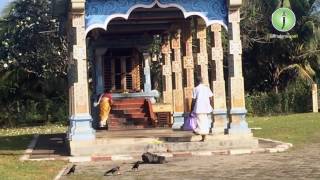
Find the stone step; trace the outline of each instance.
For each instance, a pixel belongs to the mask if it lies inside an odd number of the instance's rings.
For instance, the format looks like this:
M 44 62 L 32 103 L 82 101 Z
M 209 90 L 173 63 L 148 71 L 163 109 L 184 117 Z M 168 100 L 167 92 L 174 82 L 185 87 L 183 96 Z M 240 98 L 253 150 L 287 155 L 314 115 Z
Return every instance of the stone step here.
M 135 109 L 139 109 L 144 108 L 144 104 L 113 104 L 112 107 L 113 110 L 120 110 Z
M 131 125 L 135 124 L 133 125 L 144 124 L 148 124 L 149 122 L 149 118 L 147 117 L 143 117 L 145 118 L 110 118 L 108 124 L 113 124 L 111 123 L 121 125 L 123 124 L 124 125 Z
M 145 127 L 150 125 L 151 123 L 148 116 L 147 111 L 145 108 L 145 99 L 143 98 L 126 98 L 122 99 L 114 99 L 113 104 L 111 110 L 110 118 L 108 123 L 109 129 L 120 129 L 133 128 L 137 128 L 135 127 L 128 127 L 131 126 L 141 126 Z
M 113 102 L 119 104 L 136 103 L 141 104 L 142 104 L 146 101 L 145 100 L 144 98 L 125 98 L 123 99 L 114 99 Z
M 110 131 L 114 131 L 127 130 L 131 130 L 129 129 L 133 130 L 137 129 L 141 129 L 148 128 L 143 125 L 139 125 L 123 126 L 118 125 L 116 126 L 109 126 L 108 129 Z
M 117 110 L 113 109 L 111 110 L 111 114 L 122 114 L 120 113 L 127 114 L 131 114 L 140 113 L 144 113 L 144 108 L 129 108 L 125 109 Z
M 108 155 L 125 154 L 136 153 L 141 154 L 145 152 L 157 153 L 180 152 L 208 151 L 222 150 L 227 149 L 249 149 L 258 147 L 258 140 L 252 137 L 252 135 L 248 136 L 217 135 L 208 135 L 205 142 L 198 142 L 201 138 L 200 136 L 196 136 L 189 132 L 185 133 L 183 132 L 171 133 L 167 134 L 163 133 L 157 134 L 155 131 L 155 134 L 149 133 L 136 133 L 137 130 L 133 131 L 130 136 L 130 131 L 128 131 L 128 137 L 113 137 L 112 134 L 118 132 L 116 128 L 114 128 L 115 131 L 110 132 L 104 131 L 102 135 L 97 134 L 97 138 L 91 146 L 84 146 L 78 149 L 85 153 L 97 155 Z M 118 134 L 120 135 L 124 133 L 120 128 L 118 128 L 119 132 Z M 133 134 L 142 134 L 138 137 Z M 138 129 L 140 126 L 137 126 Z
M 136 113 L 134 114 L 110 114 L 110 118 L 124 118 L 128 119 L 133 118 L 144 118 L 149 116 L 145 113 Z

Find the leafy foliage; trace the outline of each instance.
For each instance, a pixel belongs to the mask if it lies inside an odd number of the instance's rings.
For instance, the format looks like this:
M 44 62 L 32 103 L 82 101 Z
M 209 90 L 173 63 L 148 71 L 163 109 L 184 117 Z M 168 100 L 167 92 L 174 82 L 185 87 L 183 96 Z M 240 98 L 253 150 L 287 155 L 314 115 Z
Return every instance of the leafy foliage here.
M 57 33 L 59 22 L 50 15 L 51 11 L 51 2 L 43 0 L 16 0 L 9 7 L 8 14 L 2 17 L 0 27 L 0 91 L 1 95 L 0 100 L 0 125 L 8 125 L 12 126 L 29 121 L 54 121 L 61 120 L 66 118 L 66 91 L 67 87 L 66 78 L 66 45 L 65 38 Z
M 290 82 L 296 78 L 301 78 L 313 83 L 319 75 L 320 56 L 319 36 L 320 24 L 317 18 L 310 14 L 314 0 L 292 0 L 284 1 L 284 6 L 288 6 L 292 8 L 296 15 L 297 21 L 295 28 L 291 31 L 287 33 L 282 33 L 278 32 L 272 27 L 270 19 L 265 17 L 271 17 L 272 13 L 279 6 L 280 1 L 276 0 L 268 1 L 258 0 L 248 1 L 244 2 L 242 18 L 243 16 L 243 20 L 241 25 L 244 45 L 244 51 L 245 75 L 247 83 L 246 88 L 249 92 L 258 91 L 264 91 L 266 92 L 273 91 L 277 93 L 281 90 L 284 90 Z M 271 38 L 270 34 L 277 34 L 297 36 L 299 38 L 291 38 L 279 39 Z
M 246 89 L 249 94 L 247 99 L 249 111 L 255 114 L 267 114 L 289 112 L 298 112 L 307 111 L 307 109 L 299 109 L 301 102 L 308 102 L 304 100 L 309 98 L 309 85 L 316 81 L 320 82 L 320 31 L 319 0 L 243 0 L 241 28 L 244 52 L 244 72 Z M 0 18 L 0 126 L 5 125 L 13 126 L 31 121 L 57 121 L 66 119 L 67 94 L 66 69 L 67 50 L 65 38 L 57 33 L 60 26 L 59 20 L 52 17 L 51 0 L 16 0 L 5 9 L 4 16 Z M 287 33 L 279 33 L 272 27 L 270 18 L 275 9 L 282 5 L 292 8 L 298 18 L 295 28 Z M 161 81 L 161 63 L 159 59 L 151 64 L 152 78 Z M 155 37 L 153 45 L 149 51 L 154 54 L 159 54 L 161 38 Z M 269 34 L 293 35 L 299 38 L 273 39 Z M 224 56 L 226 60 L 228 41 L 223 30 L 223 45 L 225 52 Z M 195 38 L 195 28 L 192 29 L 193 37 Z M 306 81 L 302 85 L 298 79 Z M 161 82 L 158 87 L 162 89 Z M 305 104 L 303 108 L 309 107 Z
M 50 4 L 48 1 L 40 0 L 21 0 L 14 2 L 9 14 L 2 19 L 1 30 L 1 59 L 2 69 L 11 69 L 18 68 L 28 73 L 32 73 L 39 77 L 45 78 L 53 74 L 58 75 L 65 75 L 65 63 L 66 56 L 64 39 L 55 32 L 57 31 L 59 24 L 56 19 L 52 18 L 49 13 L 51 12 L 50 8 Z
M 272 92 L 255 92 L 250 95 L 247 95 L 246 100 L 246 106 L 248 110 L 249 115 L 257 116 L 261 116 L 278 114 L 282 114 L 299 113 L 308 112 L 312 109 L 311 106 L 312 105 L 311 98 L 311 87 L 305 81 L 299 80 L 296 82 L 292 83 L 283 91 L 278 93 Z

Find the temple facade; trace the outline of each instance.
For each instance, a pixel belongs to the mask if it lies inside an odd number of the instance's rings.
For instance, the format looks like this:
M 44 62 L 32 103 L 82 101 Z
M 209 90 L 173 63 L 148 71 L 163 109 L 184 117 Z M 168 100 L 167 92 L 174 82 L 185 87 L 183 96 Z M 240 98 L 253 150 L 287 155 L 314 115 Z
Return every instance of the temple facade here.
M 142 99 L 151 100 L 158 95 L 153 89 L 156 84 L 162 87 L 160 101 L 147 104 L 149 110 L 147 119 L 143 118 L 145 128 L 154 127 L 154 123 L 145 121 L 155 121 L 151 114 L 150 109 L 157 112 L 166 111 L 170 112 L 170 127 L 179 129 L 184 122 L 184 118 L 190 111 L 195 76 L 201 76 L 204 81 L 213 91 L 213 133 L 234 135 L 251 133 L 246 120 L 246 113 L 244 93 L 244 81 L 242 73 L 242 48 L 240 36 L 240 11 L 242 0 L 101 0 L 70 0 L 70 7 L 68 15 L 69 67 L 69 115 L 70 127 L 68 132 L 71 146 L 75 142 L 82 142 L 95 140 L 98 109 L 93 106 L 94 102 L 100 94 L 106 91 L 110 91 L 115 99 Z M 224 75 L 224 56 L 222 42 L 222 32 L 224 28 L 228 34 L 228 74 Z M 109 121 L 111 128 L 123 127 L 132 128 L 140 127 L 139 122 L 124 126 L 121 122 Z M 155 60 L 159 65 L 160 77 L 151 77 L 151 67 Z M 160 39 L 160 47 L 157 54 L 153 54 L 151 50 L 155 39 Z M 93 86 L 92 90 L 89 94 L 89 84 Z M 89 74 L 93 80 L 89 82 Z

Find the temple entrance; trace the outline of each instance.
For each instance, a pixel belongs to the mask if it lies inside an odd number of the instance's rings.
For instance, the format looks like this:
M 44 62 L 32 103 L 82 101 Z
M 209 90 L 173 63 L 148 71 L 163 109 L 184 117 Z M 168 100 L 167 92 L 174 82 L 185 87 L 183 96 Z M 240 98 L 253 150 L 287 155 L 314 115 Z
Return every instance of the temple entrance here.
M 240 146 L 242 150 L 257 146 L 258 141 L 252 138 L 251 131 L 248 127 L 245 116 L 247 112 L 245 108 L 244 83 L 242 72 L 242 49 L 240 32 L 240 12 L 241 0 L 204 0 L 190 1 L 172 0 L 144 0 L 128 1 L 110 0 L 106 1 L 98 0 L 71 0 L 68 22 L 68 37 L 70 56 L 69 72 L 71 81 L 69 87 L 69 109 L 70 125 L 68 135 L 70 142 L 71 154 L 75 156 L 102 155 L 107 154 L 108 158 L 115 153 L 125 154 L 156 150 L 156 152 L 180 152 L 185 150 L 189 153 L 193 151 L 192 146 L 197 151 L 207 150 L 213 146 L 217 149 L 223 149 L 218 144 L 231 144 L 226 148 L 234 148 L 233 145 Z M 191 145 L 192 133 L 189 132 L 189 140 L 185 136 L 169 130 L 170 134 L 161 135 L 159 130 L 154 131 L 146 128 L 162 127 L 167 128 L 180 129 L 184 122 L 184 118 L 189 116 L 195 74 L 202 77 L 205 84 L 211 87 L 214 93 L 213 114 L 214 124 L 212 130 L 216 136 L 211 141 L 210 147 Z M 92 127 L 92 121 L 99 121 L 99 110 L 95 101 L 99 99 L 99 95 L 109 89 L 123 93 L 112 92 L 113 103 L 108 121 L 108 130 L 123 130 L 115 132 L 94 131 Z M 228 34 L 228 56 L 228 83 L 226 83 L 224 75 L 224 47 L 222 43 L 225 38 L 224 34 Z M 184 143 L 166 142 L 152 143 L 172 138 L 175 142 L 177 136 L 182 138 Z M 125 137 L 123 143 L 119 143 L 119 138 L 113 138 L 118 134 L 126 134 L 128 131 L 130 139 Z M 161 82 L 158 91 L 153 90 L 151 82 Z M 93 106 L 90 107 L 88 86 L 93 85 L 90 92 Z M 229 33 L 222 33 L 222 27 L 229 27 Z M 147 129 L 138 133 L 127 129 Z M 88 73 L 88 64 L 92 66 L 92 73 Z M 160 72 L 158 76 L 152 76 L 155 72 Z M 88 74 L 93 78 L 90 82 Z M 208 71 L 209 63 L 212 70 Z M 138 92 L 126 93 L 133 90 Z M 228 84 L 228 91 L 226 91 L 226 84 Z M 224 137 L 225 132 L 230 135 Z M 114 136 L 106 136 L 113 133 Z
M 136 92 L 140 92 L 141 88 L 141 74 L 140 70 L 142 65 L 142 61 L 139 57 L 139 52 L 134 49 L 110 49 L 106 54 L 103 61 L 104 71 L 104 86 L 105 90 L 115 93 L 119 93 L 130 92 L 128 93 Z
M 195 84 L 195 77 L 201 76 L 204 84 L 211 87 L 215 93 L 214 108 L 220 113 L 216 121 L 215 132 L 224 133 L 228 125 L 227 118 L 224 75 L 222 37 L 221 33 L 223 21 L 209 21 L 198 13 L 191 15 L 175 6 L 170 7 L 162 6 L 159 1 L 154 1 L 158 3 L 148 7 L 138 7 L 129 12 L 127 17 L 120 16 L 108 19 L 108 26 L 101 28 L 97 25 L 89 25 L 87 29 L 90 40 L 90 46 L 95 57 L 93 61 L 96 78 L 94 82 L 96 92 L 92 92 L 95 100 L 102 92 L 111 91 L 114 102 L 108 124 L 109 130 L 160 127 L 168 127 L 176 129 L 180 129 L 191 110 L 192 94 Z M 213 24 L 213 22 L 220 22 L 220 24 Z M 109 4 L 107 0 L 104 4 Z

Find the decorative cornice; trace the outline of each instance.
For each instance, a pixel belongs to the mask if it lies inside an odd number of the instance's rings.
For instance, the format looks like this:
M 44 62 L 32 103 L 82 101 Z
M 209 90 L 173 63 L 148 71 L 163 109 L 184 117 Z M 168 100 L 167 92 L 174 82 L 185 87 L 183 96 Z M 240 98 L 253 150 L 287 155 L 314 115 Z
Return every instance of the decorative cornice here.
M 232 9 L 236 9 L 240 8 L 240 7 L 242 4 L 242 0 L 229 0 L 229 8 Z
M 121 18 L 128 19 L 132 11 L 138 8 L 151 8 L 156 5 L 162 8 L 166 8 L 173 7 L 181 10 L 185 18 L 196 15 L 202 18 L 205 22 L 206 26 L 209 26 L 216 23 L 221 25 L 227 29 L 228 17 L 227 0 L 87 0 L 85 14 L 86 12 L 86 34 L 92 30 L 97 28 L 101 28 L 107 30 L 107 27 L 110 21 L 116 18 Z M 241 0 L 235 0 L 241 2 Z
M 71 0 L 71 8 L 72 12 L 84 12 L 85 8 L 85 1 L 87 0 Z

